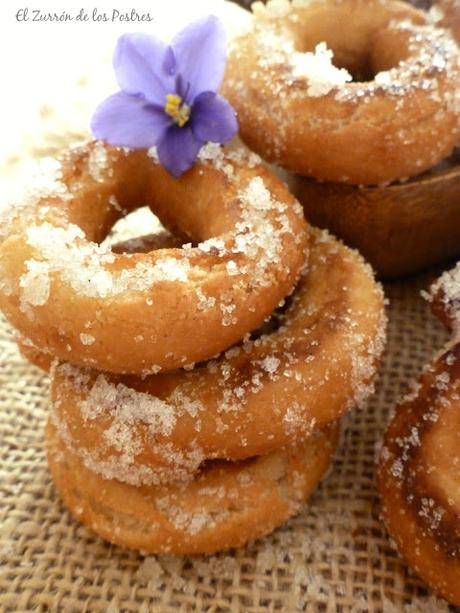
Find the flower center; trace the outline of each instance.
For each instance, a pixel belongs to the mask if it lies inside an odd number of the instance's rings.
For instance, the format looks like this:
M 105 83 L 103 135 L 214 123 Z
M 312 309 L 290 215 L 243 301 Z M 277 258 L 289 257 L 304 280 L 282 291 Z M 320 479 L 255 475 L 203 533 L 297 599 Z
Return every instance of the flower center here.
M 168 94 L 166 97 L 166 103 L 164 109 L 166 113 L 180 126 L 178 127 L 183 127 L 187 122 L 189 120 L 191 107 L 187 104 L 182 102 L 182 98 L 176 94 Z

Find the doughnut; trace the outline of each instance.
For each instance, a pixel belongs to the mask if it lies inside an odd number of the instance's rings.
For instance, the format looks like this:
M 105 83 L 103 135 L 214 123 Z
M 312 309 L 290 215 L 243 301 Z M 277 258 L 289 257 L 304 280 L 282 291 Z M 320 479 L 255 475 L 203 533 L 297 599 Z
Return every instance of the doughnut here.
M 454 269 L 446 272 L 423 295 L 432 305 L 433 311 L 453 333 L 453 338 L 426 368 L 410 394 L 399 403 L 385 435 L 378 463 L 377 484 L 381 499 L 383 519 L 401 555 L 427 585 L 455 606 L 460 606 L 460 367 L 460 344 L 458 340 L 460 317 L 460 263 Z
M 222 92 L 237 111 L 241 136 L 248 146 L 266 159 L 296 173 L 334 182 L 369 185 L 385 183 L 419 174 L 447 156 L 460 137 L 460 52 L 450 33 L 433 25 L 426 13 L 397 0 L 310 0 L 264 9 L 259 2 L 252 30 L 231 42 Z M 330 50 L 334 55 L 335 66 L 331 64 Z
M 186 554 L 210 553 L 220 550 L 242 546 L 249 541 L 267 534 L 300 510 L 302 506 L 329 466 L 337 444 L 337 426 L 315 434 L 300 445 L 279 450 L 265 456 L 252 458 L 241 462 L 209 462 L 193 481 L 186 484 L 135 487 L 115 480 L 106 480 L 86 468 L 79 458 L 64 445 L 55 428 L 49 423 L 46 430 L 47 457 L 54 483 L 66 506 L 76 518 L 103 538 L 115 544 L 151 553 Z
M 240 460 L 269 453 L 283 446 L 299 443 L 314 430 L 328 426 L 354 405 L 362 403 L 372 390 L 372 383 L 383 347 L 386 321 L 381 287 L 375 283 L 370 267 L 356 254 L 325 232 L 313 231 L 310 243 L 310 260 L 288 305 L 258 335 L 248 338 L 219 357 L 192 369 L 143 377 L 110 375 L 64 363 L 55 364 L 51 372 L 52 422 L 66 444 L 92 472 L 136 486 L 190 479 L 204 461 L 217 459 Z
M 454 605 L 460 606 L 460 344 L 454 344 L 432 363 L 422 376 L 413 394 L 400 403 L 386 433 L 378 467 L 378 487 L 381 498 L 383 519 L 401 555 L 427 585 Z
M 38 349 L 66 361 L 115 373 L 144 374 L 167 371 L 212 357 L 233 344 L 258 327 L 293 289 L 308 252 L 308 233 L 302 210 L 283 183 L 262 166 L 256 157 L 240 149 L 224 150 L 214 144 L 204 146 L 194 167 L 176 180 L 158 162 L 153 151 L 115 149 L 97 142 L 67 152 L 61 160 L 47 164 L 48 172 L 17 206 L 9 207 L 0 222 L 0 308 L 12 325 Z M 118 254 L 100 244 L 116 221 L 144 203 L 149 205 L 168 229 L 192 242 L 181 248 L 158 249 L 150 253 Z

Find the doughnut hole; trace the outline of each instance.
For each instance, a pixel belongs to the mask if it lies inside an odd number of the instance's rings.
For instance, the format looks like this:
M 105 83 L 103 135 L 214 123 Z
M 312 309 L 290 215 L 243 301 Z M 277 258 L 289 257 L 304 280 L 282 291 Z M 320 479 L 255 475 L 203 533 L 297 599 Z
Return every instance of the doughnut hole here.
M 334 53 L 333 63 L 338 68 L 345 68 L 352 76 L 354 82 L 371 82 L 379 71 L 391 69 L 408 58 L 407 37 L 400 32 L 396 37 L 394 32 L 389 33 L 384 29 L 388 19 L 388 12 L 381 7 L 380 11 L 372 2 L 370 8 L 360 4 L 350 8 L 349 4 L 345 3 L 342 7 L 336 4 L 330 5 L 318 5 L 309 15 L 309 19 L 302 22 L 294 21 L 289 24 L 295 47 L 300 52 L 312 52 L 319 43 L 324 42 Z M 401 9 L 402 16 L 407 13 L 403 5 Z M 413 11 L 411 17 L 413 22 Z
M 148 206 L 143 206 L 124 217 L 116 221 L 103 241 L 102 244 L 113 247 L 118 243 L 139 237 L 139 233 L 141 230 L 143 235 L 157 233 L 165 229 L 158 218 Z

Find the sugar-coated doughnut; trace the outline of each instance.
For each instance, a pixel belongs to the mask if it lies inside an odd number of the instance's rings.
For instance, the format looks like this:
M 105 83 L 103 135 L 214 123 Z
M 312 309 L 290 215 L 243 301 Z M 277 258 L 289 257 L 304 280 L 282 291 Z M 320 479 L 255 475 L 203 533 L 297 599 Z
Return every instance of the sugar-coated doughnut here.
M 268 455 L 239 462 L 212 462 L 206 465 L 193 481 L 186 484 L 135 487 L 115 480 L 107 480 L 87 469 L 78 457 L 65 446 L 53 426 L 49 422 L 46 433 L 48 460 L 54 482 L 65 504 L 75 517 L 103 538 L 115 544 L 151 553 L 188 554 L 206 553 L 241 546 L 270 532 L 298 511 L 329 466 L 337 443 L 337 426 L 315 434 L 300 445 L 276 451 Z
M 51 373 L 52 421 L 64 441 L 92 472 L 135 485 L 148 485 L 190 478 L 204 461 L 215 458 L 237 460 L 271 452 L 282 446 L 297 443 L 313 431 L 334 422 L 348 409 L 363 402 L 372 390 L 372 383 L 384 343 L 385 321 L 382 290 L 374 279 L 370 268 L 361 257 L 324 232 L 315 231 L 311 241 L 309 266 L 302 276 L 289 307 L 274 320 L 275 327 L 258 338 L 247 339 L 218 358 L 193 369 L 148 376 L 144 378 L 110 375 L 62 363 L 55 365 Z
M 300 0 L 271 10 L 259 6 L 252 30 L 231 42 L 223 91 L 238 113 L 241 136 L 248 145 L 266 159 L 298 173 L 329 181 L 357 184 L 379 184 L 419 174 L 447 156 L 460 138 L 460 51 L 448 30 L 435 26 L 426 13 L 396 0 Z M 327 46 L 334 52 L 334 66 Z
M 380 456 L 378 475 L 378 487 L 381 496 L 384 521 L 400 553 L 424 582 L 454 605 L 460 606 L 460 344 L 455 344 L 432 363 L 420 379 L 413 394 L 399 404 L 394 417 L 386 433 Z
M 454 605 L 460 606 L 460 345 L 458 341 L 460 329 L 460 265 L 443 274 L 423 296 L 431 303 L 434 312 L 453 333 L 453 339 L 425 370 L 409 395 L 399 403 L 385 435 L 379 459 L 377 481 L 382 503 L 383 519 L 401 554 L 426 584 Z
M 0 307 L 14 327 L 38 349 L 68 361 L 113 372 L 144 374 L 178 367 L 209 358 L 240 340 L 246 333 L 258 327 L 293 288 L 307 256 L 307 226 L 300 207 L 283 183 L 259 164 L 257 157 L 239 150 L 223 151 L 217 144 L 204 146 L 195 167 L 176 180 L 155 159 L 155 152 L 120 150 L 96 142 L 69 152 L 51 167 L 51 174 L 18 206 L 9 208 L 0 223 Z M 199 244 L 182 248 L 160 249 L 149 253 L 119 254 L 100 244 L 118 218 L 143 204 L 149 204 L 165 226 Z

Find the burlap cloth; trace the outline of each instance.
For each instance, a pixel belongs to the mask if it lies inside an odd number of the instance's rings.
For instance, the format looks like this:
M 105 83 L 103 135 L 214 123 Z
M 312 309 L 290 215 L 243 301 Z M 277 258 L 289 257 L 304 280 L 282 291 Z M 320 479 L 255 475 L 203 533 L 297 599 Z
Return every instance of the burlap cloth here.
M 387 286 L 390 322 L 388 344 L 375 394 L 365 409 L 351 416 L 331 473 L 318 488 L 301 514 L 269 537 L 237 551 L 208 557 L 182 558 L 142 556 L 105 543 L 72 520 L 57 497 L 46 466 L 43 445 L 43 428 L 48 408 L 48 377 L 20 358 L 7 324 L 0 317 L 0 611 L 125 612 L 196 612 L 329 611 L 429 613 L 448 610 L 447 605 L 430 594 L 407 569 L 396 554 L 379 519 L 379 504 L 374 485 L 374 456 L 391 408 L 423 366 L 448 336 L 418 294 L 440 270 Z M 109 74 L 107 65 L 96 61 L 95 49 L 108 54 L 109 47 L 99 43 L 87 52 L 93 72 L 70 76 L 75 88 L 71 91 L 66 83 L 66 103 L 45 99 L 35 115 L 41 119 L 26 131 L 23 116 L 17 121 L 18 147 L 4 158 L 0 176 L 6 186 L 20 159 L 55 152 L 61 145 L 78 140 L 100 95 L 101 81 Z M 89 39 L 79 53 L 78 66 L 83 66 L 81 55 L 89 46 Z

